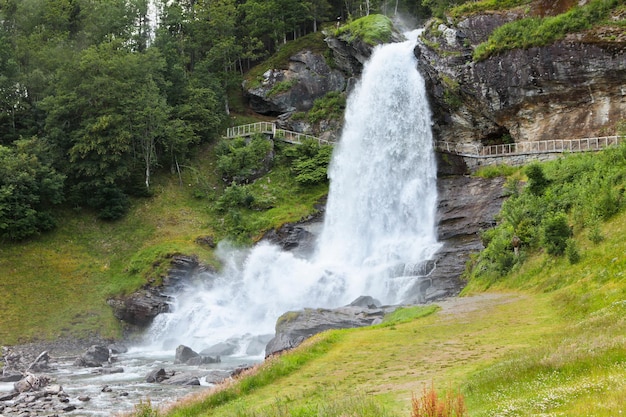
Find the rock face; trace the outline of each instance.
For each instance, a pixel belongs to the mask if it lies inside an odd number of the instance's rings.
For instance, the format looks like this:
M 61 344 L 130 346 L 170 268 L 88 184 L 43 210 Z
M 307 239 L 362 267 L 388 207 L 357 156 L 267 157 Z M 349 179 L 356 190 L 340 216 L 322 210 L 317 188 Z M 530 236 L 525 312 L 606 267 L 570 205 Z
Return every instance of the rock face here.
M 472 60 L 473 47 L 486 40 L 494 29 L 505 23 L 525 16 L 561 12 L 559 8 L 541 7 L 546 2 L 538 1 L 529 6 L 502 12 L 493 12 L 473 15 L 455 23 L 430 22 L 424 33 L 427 42 L 417 45 L 415 52 L 419 59 L 419 68 L 425 76 L 435 120 L 434 131 L 437 140 L 477 144 L 500 143 L 505 140 L 526 141 L 581 138 L 615 134 L 615 123 L 626 116 L 626 35 L 621 28 L 603 27 L 577 34 L 570 34 L 564 39 L 547 46 L 507 51 L 478 62 Z
M 499 212 L 505 197 L 503 186 L 505 181 L 501 178 L 488 179 L 466 176 L 452 176 L 440 178 L 437 183 L 438 193 L 437 224 L 438 239 L 443 245 L 435 255 L 435 267 L 428 276 L 433 286 L 427 289 L 426 301 L 430 301 L 447 296 L 457 295 L 464 286 L 461 276 L 469 259 L 469 255 L 478 252 L 484 248 L 480 236 L 481 232 L 490 228 L 496 224 L 496 216 Z M 408 301 L 421 301 L 413 299 Z
M 114 314 L 118 319 L 129 325 L 142 328 L 148 326 L 158 314 L 169 311 L 169 305 L 170 299 L 167 293 L 171 291 L 175 291 L 179 286 L 184 285 L 185 281 L 197 273 L 204 272 L 208 270 L 207 266 L 200 264 L 197 258 L 193 256 L 177 255 L 172 257 L 170 264 L 170 269 L 167 276 L 163 278 L 163 283 L 159 286 L 155 286 L 148 284 L 141 289 L 127 296 L 123 296 L 109 299 L 107 303 L 113 308 Z
M 373 308 L 356 306 L 349 306 L 332 309 L 311 309 L 307 308 L 303 310 L 288 312 L 279 317 L 276 326 L 276 335 L 266 346 L 266 357 L 282 351 L 294 348 L 313 335 L 329 329 L 351 328 L 367 326 L 379 321 L 389 309 L 375 307 L 375 300 L 370 302 Z
M 297 111 L 305 111 L 311 109 L 315 99 L 322 97 L 327 93 L 333 91 L 344 91 L 346 84 L 346 78 L 339 70 L 331 69 L 322 55 L 305 49 L 290 57 L 287 69 L 270 69 L 263 74 L 263 79 L 260 86 L 248 88 L 244 85 L 245 93 L 251 109 L 260 114 L 275 115 Z

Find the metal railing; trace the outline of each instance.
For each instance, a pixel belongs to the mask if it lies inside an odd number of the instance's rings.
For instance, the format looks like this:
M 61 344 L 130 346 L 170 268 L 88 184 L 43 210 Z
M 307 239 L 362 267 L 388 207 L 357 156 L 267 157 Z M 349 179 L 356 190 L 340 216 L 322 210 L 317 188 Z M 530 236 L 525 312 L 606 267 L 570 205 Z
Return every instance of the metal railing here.
M 605 136 L 599 137 L 574 139 L 531 141 L 520 142 L 508 144 L 492 145 L 480 145 L 472 144 L 454 143 L 443 141 L 436 142 L 435 146 L 437 150 L 469 157 L 487 157 L 508 156 L 530 154 L 562 153 L 567 152 L 574 152 L 597 151 L 612 146 L 618 145 L 624 136 Z
M 269 122 L 258 122 L 255 123 L 237 126 L 228 128 L 226 133 L 225 138 L 246 137 L 255 134 L 266 134 L 270 135 L 275 139 L 294 144 L 301 144 L 305 140 L 315 140 L 321 145 L 331 145 L 334 143 L 314 136 L 288 130 L 277 128 L 275 123 Z

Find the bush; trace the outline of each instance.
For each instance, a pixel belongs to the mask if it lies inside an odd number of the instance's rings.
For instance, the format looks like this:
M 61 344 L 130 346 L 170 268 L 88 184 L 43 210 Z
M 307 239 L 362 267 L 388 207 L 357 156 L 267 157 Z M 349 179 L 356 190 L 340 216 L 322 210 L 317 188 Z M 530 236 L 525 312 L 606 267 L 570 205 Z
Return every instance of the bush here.
M 230 186 L 226 188 L 218 200 L 216 206 L 219 212 L 224 212 L 233 208 L 251 208 L 255 199 L 254 197 L 246 186 L 237 184 L 233 182 Z
M 574 239 L 567 239 L 566 244 L 565 253 L 567 257 L 570 264 L 575 264 L 579 262 L 581 257 L 578 248 Z
M 308 120 L 312 123 L 316 123 L 323 120 L 338 119 L 342 117 L 346 106 L 346 95 L 339 92 L 329 92 L 323 97 L 315 100 L 312 109 L 307 113 Z
M 459 393 L 448 392 L 444 397 L 440 398 L 433 386 L 431 385 L 430 389 L 423 388 L 422 397 L 420 398 L 413 396 L 412 401 L 412 410 L 411 417 L 463 417 L 468 416 L 463 395 Z
M 543 235 L 542 243 L 549 255 L 561 255 L 565 252 L 568 240 L 572 235 L 572 231 L 565 213 L 560 212 L 547 216 L 543 223 L 542 222 Z
M 263 169 L 269 169 L 273 155 L 273 142 L 264 138 L 262 135 L 257 135 L 248 142 L 243 138 L 238 138 L 231 140 L 223 140 L 216 146 L 217 166 L 219 171 L 225 181 L 230 182 L 234 181 L 240 183 L 249 181 L 262 174 Z
M 549 184 L 549 182 L 544 173 L 541 165 L 535 163 L 527 166 L 526 170 L 526 174 L 528 178 L 528 188 L 531 193 L 536 196 L 542 195 Z
M 320 146 L 316 154 L 310 158 L 301 158 L 295 161 L 292 166 L 293 171 L 296 175 L 295 180 L 302 185 L 315 185 L 327 181 L 327 170 L 331 159 L 332 151 L 332 147 L 328 145 Z

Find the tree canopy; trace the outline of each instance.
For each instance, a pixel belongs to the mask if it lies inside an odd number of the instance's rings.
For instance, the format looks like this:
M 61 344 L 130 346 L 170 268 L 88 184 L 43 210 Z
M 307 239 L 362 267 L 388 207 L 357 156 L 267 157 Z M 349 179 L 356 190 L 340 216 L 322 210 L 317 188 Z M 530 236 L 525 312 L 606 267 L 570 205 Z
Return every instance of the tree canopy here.
M 49 206 L 64 201 L 71 206 L 93 209 L 100 218 L 112 220 L 123 216 L 129 206 L 129 197 L 149 195 L 154 171 L 184 161 L 198 144 L 214 141 L 223 127 L 228 113 L 227 90 L 239 87 L 243 71 L 268 56 L 288 41 L 318 30 L 325 24 L 334 25 L 337 20 L 347 21 L 373 13 L 423 12 L 422 3 L 406 0 L 169 0 L 0 0 L 0 156 L 5 174 L 0 185 L 0 234 L 7 239 L 24 239 L 54 226 Z

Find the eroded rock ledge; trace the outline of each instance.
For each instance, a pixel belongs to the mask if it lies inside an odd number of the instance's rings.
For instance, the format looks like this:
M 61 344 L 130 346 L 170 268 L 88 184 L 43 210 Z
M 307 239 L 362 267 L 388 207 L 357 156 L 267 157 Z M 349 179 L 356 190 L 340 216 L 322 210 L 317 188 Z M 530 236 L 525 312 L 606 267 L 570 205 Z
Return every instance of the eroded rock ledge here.
M 592 137 L 615 134 L 615 124 L 626 116 L 626 36 L 621 28 L 607 26 L 568 36 L 564 39 L 547 46 L 507 51 L 478 62 L 472 60 L 473 47 L 486 40 L 494 29 L 507 22 L 524 17 L 523 8 L 508 11 L 485 13 L 468 17 L 457 23 L 432 21 L 424 33 L 425 41 L 415 48 L 420 70 L 425 76 L 435 120 L 434 132 L 437 139 L 454 142 L 486 144 L 502 140 L 527 141 Z

